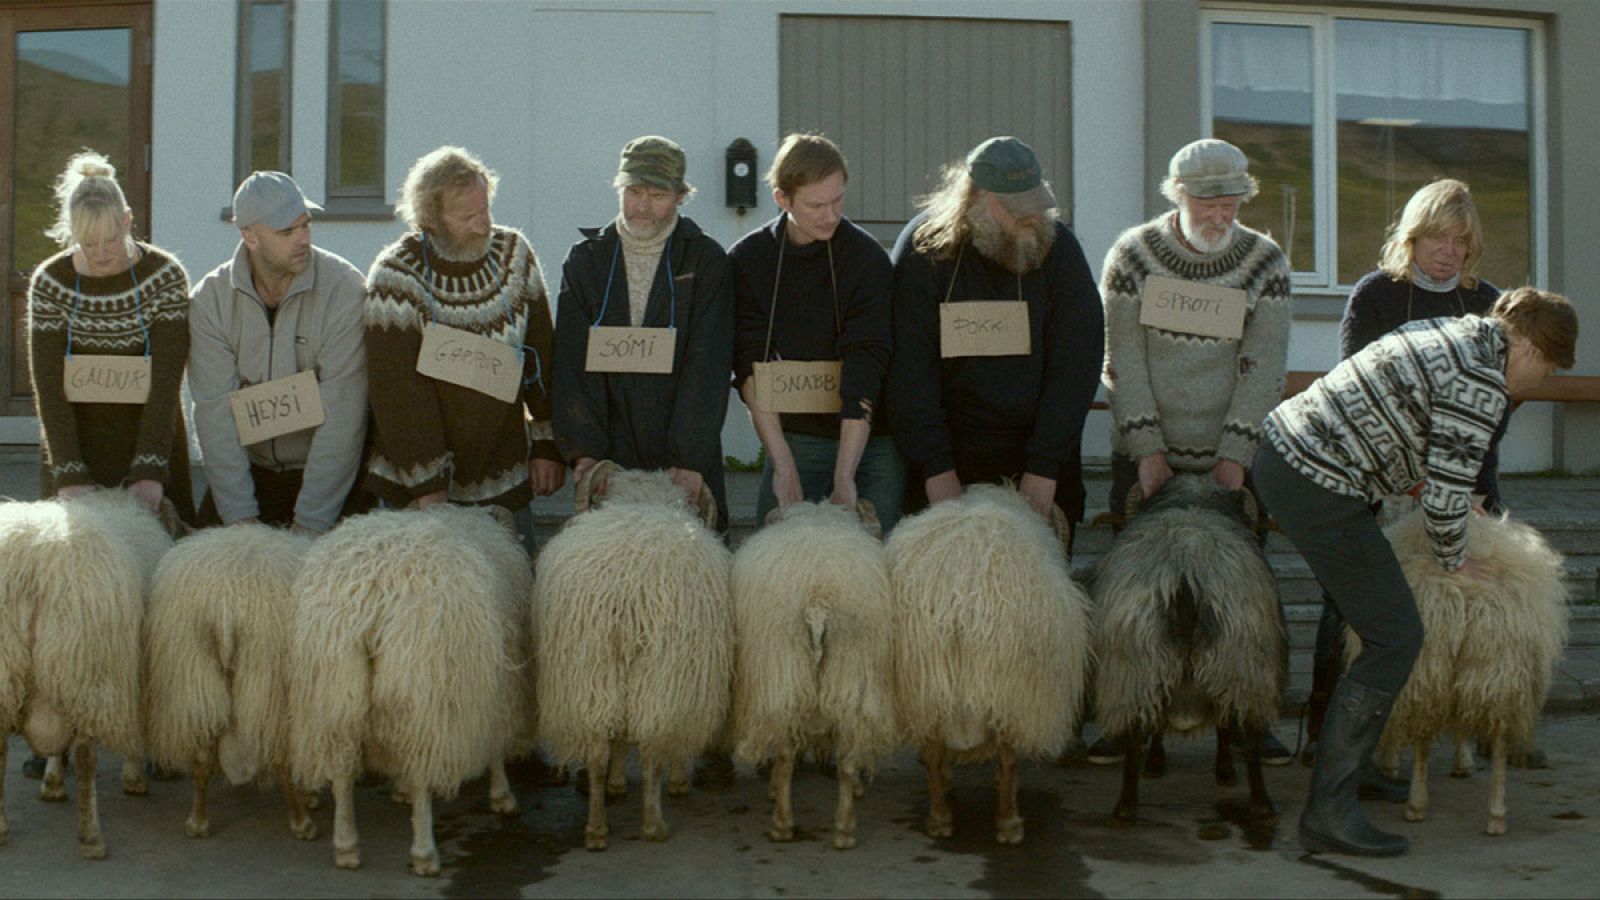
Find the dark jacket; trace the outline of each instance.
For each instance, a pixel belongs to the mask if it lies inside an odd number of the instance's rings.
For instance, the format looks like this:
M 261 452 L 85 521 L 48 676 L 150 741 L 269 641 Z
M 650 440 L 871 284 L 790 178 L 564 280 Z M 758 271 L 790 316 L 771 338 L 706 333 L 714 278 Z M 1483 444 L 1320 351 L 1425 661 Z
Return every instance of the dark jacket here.
M 554 431 L 559 449 L 571 461 L 583 456 L 613 460 L 627 468 L 658 469 L 677 467 L 699 472 L 716 497 L 723 526 L 727 519 L 720 435 L 727 406 L 733 335 L 732 273 L 723 249 L 691 220 L 681 215 L 656 271 L 642 326 L 676 328 L 674 367 L 670 375 L 585 372 L 587 341 L 591 324 L 629 326 L 627 275 L 614 222 L 600 229 L 580 229 L 585 238 L 572 246 L 564 262 L 558 304 L 552 384 Z
M 863 400 L 873 412 L 872 433 L 887 434 L 887 417 L 881 414 L 881 396 L 891 353 L 891 305 L 892 270 L 888 256 L 874 238 L 845 218 L 830 241 L 786 246 L 785 213 L 743 237 L 728 251 L 735 277 L 735 386 L 751 376 L 753 363 L 777 360 L 841 360 L 841 411 L 837 414 L 781 414 L 783 430 L 837 439 L 840 420 L 864 418 Z M 774 280 L 777 284 L 777 311 L 773 316 Z M 778 251 L 784 246 L 780 276 Z
M 888 397 L 895 440 L 923 480 L 955 468 L 952 442 L 1025 441 L 1024 472 L 1055 480 L 1081 480 L 1076 466 L 1067 472 L 1099 382 L 1104 346 L 1104 321 L 1100 295 L 1078 242 L 1066 225 L 1057 223 L 1054 246 L 1040 266 L 1020 278 L 1022 297 L 1028 303 L 1032 350 L 1028 356 L 941 358 L 938 307 L 947 294 L 952 301 L 1017 299 L 1018 277 L 968 246 L 960 259 L 936 262 L 912 248 L 912 235 L 925 217 L 925 212 L 908 223 L 894 247 L 894 355 L 890 368 Z

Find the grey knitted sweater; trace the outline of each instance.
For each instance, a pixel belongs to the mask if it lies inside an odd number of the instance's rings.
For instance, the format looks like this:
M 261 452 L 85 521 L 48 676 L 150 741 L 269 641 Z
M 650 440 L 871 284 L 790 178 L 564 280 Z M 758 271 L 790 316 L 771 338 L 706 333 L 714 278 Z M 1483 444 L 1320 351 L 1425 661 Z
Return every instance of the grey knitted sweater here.
M 1161 452 L 1176 470 L 1207 471 L 1223 458 L 1249 466 L 1262 435 L 1261 422 L 1281 397 L 1291 313 L 1289 267 L 1280 249 L 1269 237 L 1240 225 L 1226 250 L 1200 255 L 1184 247 L 1176 236 L 1177 214 L 1171 211 L 1123 233 L 1107 255 L 1101 278 L 1107 335 L 1103 378 L 1113 418 L 1112 450 L 1135 459 Z M 1241 339 L 1236 340 L 1198 336 L 1140 325 L 1141 297 L 1146 277 L 1155 275 L 1244 290 L 1249 304 Z

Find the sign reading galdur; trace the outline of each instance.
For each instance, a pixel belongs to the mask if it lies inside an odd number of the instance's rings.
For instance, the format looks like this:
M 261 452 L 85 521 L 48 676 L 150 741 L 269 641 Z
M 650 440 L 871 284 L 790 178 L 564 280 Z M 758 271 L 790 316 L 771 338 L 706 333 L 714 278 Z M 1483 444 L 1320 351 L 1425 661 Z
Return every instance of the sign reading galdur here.
M 1031 352 L 1031 337 L 1027 304 L 1023 301 L 959 301 L 939 304 L 941 357 L 999 356 L 1026 355 Z
M 309 370 L 237 390 L 227 395 L 242 446 L 248 446 L 288 434 L 319 426 L 325 421 L 325 414 L 315 373 Z
M 752 376 L 755 386 L 755 404 L 762 412 L 785 413 L 837 413 L 841 408 L 840 388 L 842 363 L 836 360 L 822 361 L 783 361 L 754 363 Z
M 102 403 L 143 404 L 148 400 L 152 370 L 150 360 L 142 356 L 96 355 L 76 354 L 65 357 L 63 376 L 66 399 L 74 403 Z
M 476 391 L 507 403 L 515 401 L 522 374 L 522 366 L 516 351 L 504 343 L 463 330 L 430 322 L 423 330 L 423 338 L 415 370 L 427 376 Z

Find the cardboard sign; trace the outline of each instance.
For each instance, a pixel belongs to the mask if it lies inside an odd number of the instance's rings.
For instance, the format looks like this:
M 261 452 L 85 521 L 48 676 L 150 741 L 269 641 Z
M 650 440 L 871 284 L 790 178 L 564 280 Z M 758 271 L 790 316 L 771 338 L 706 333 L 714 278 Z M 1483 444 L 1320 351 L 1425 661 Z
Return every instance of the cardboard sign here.
M 828 361 L 786 361 L 754 363 L 752 376 L 755 384 L 755 405 L 762 412 L 787 413 L 837 413 L 841 408 L 840 388 L 842 363 L 836 360 Z
M 522 365 L 516 350 L 499 341 L 459 329 L 437 324 L 427 324 L 423 330 L 423 338 L 415 370 L 431 378 L 468 388 L 509 404 L 515 400 L 522 376 Z
M 276 379 L 232 392 L 228 397 L 242 446 L 248 446 L 288 434 L 319 426 L 326 420 L 315 372 L 308 370 L 290 376 Z
M 104 403 L 143 404 L 147 401 L 151 379 L 151 361 L 141 356 L 95 355 L 78 354 L 65 357 L 63 377 L 66 397 L 70 403 Z
M 1244 290 L 1158 276 L 1148 276 L 1145 281 L 1142 297 L 1140 324 L 1175 332 L 1234 340 L 1242 337 L 1243 323 L 1248 307 L 1248 297 Z
M 997 356 L 1026 355 L 1031 352 L 1031 336 L 1027 303 L 1023 301 L 959 301 L 940 304 L 941 357 L 946 358 L 976 356 Z
M 669 374 L 673 371 L 676 337 L 673 328 L 606 326 L 591 326 L 589 333 L 585 369 L 590 372 L 619 373 Z

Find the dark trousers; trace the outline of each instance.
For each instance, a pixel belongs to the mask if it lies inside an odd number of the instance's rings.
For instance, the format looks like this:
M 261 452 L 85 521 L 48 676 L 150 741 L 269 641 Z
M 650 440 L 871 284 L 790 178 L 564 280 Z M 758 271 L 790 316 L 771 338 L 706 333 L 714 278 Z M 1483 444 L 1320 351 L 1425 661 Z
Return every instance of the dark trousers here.
M 276 471 L 252 464 L 251 469 L 260 521 L 266 524 L 287 527 L 293 523 L 295 507 L 303 481 L 303 469 Z M 340 519 L 370 511 L 374 506 L 373 498 L 362 487 L 362 479 L 358 476 L 340 512 Z M 199 510 L 198 523 L 200 527 L 208 527 L 222 524 L 212 492 L 208 485 Z
M 1423 628 L 1412 593 L 1396 556 L 1364 499 L 1340 495 L 1321 487 L 1291 467 L 1268 442 L 1261 443 L 1252 468 L 1258 496 L 1312 570 L 1347 623 L 1362 640 L 1362 651 L 1347 671 L 1348 678 L 1368 688 L 1395 695 L 1404 685 L 1423 643 Z

